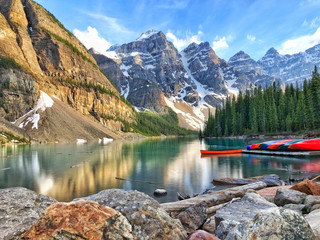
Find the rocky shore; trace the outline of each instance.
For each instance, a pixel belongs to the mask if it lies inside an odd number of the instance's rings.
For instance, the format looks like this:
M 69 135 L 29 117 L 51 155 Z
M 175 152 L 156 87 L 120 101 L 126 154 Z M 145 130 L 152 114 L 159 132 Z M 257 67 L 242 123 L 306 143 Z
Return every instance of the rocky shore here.
M 136 191 L 127 191 L 119 189 L 104 190 L 96 194 L 64 203 L 21 187 L 0 189 L 0 239 L 135 239 L 139 240 L 156 239 L 180 240 L 187 239 L 305 239 L 320 239 L 320 196 L 308 195 L 302 192 L 290 189 L 287 185 L 267 188 L 267 182 L 259 181 L 244 185 L 202 195 L 181 201 L 162 204 L 143 193 Z

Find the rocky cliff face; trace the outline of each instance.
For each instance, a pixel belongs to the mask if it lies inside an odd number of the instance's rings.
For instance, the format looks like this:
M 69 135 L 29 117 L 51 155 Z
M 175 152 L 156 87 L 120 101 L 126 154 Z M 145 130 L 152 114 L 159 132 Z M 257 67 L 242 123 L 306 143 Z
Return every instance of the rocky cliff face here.
M 257 62 L 264 70 L 269 75 L 281 78 L 285 81 L 286 84 L 296 83 L 300 84 L 303 83 L 304 79 L 309 79 L 313 70 L 315 65 L 320 66 L 320 45 L 318 44 L 313 47 L 306 50 L 306 51 L 291 55 L 282 55 L 278 53 L 278 51 L 273 48 L 269 49 L 265 55 Z
M 243 91 L 249 87 L 250 87 L 250 82 L 246 75 L 230 66 L 228 64 L 225 60 L 219 58 L 210 46 L 208 42 L 198 44 L 194 43 L 190 44 L 187 48 L 182 51 L 182 60 L 187 71 L 195 83 L 199 82 L 202 86 L 198 85 L 197 90 L 204 99 L 211 105 L 215 106 L 220 103 L 222 103 L 227 94 L 238 94 L 239 90 Z M 215 99 L 215 101 L 207 101 L 210 99 Z
M 0 62 L 2 87 L 1 92 L 3 99 L 0 112 L 1 116 L 11 121 L 21 116 L 34 107 L 41 90 L 55 96 L 81 113 L 87 116 L 92 117 L 114 129 L 119 127 L 120 121 L 124 119 L 130 121 L 134 114 L 132 108 L 122 101 L 119 93 L 109 80 L 100 70 L 90 52 L 51 14 L 31 0 L 0 0 Z M 5 61 L 16 63 L 17 69 L 9 65 Z M 17 103 L 19 107 L 10 106 L 6 103 Z
M 244 72 L 248 78 L 255 86 L 259 86 L 263 87 L 271 85 L 275 82 L 276 84 L 280 84 L 281 87 L 284 88 L 285 84 L 283 80 L 279 77 L 275 77 L 274 74 L 270 75 L 268 75 L 260 65 L 247 54 L 242 51 L 238 52 L 234 56 L 229 59 L 228 64 L 233 67 L 240 71 Z
M 163 33 L 152 30 L 142 35 L 136 41 L 113 47 L 106 54 L 106 56 L 96 53 L 92 50 L 93 55 L 101 68 L 115 83 L 122 95 L 126 97 L 133 105 L 154 110 L 158 112 L 166 112 L 164 96 L 169 97 L 178 93 L 190 80 L 185 71 L 181 61 L 179 60 L 180 55 L 171 42 L 167 41 Z
M 264 73 L 263 72 L 263 70 L 261 66 L 247 54 L 245 52 L 241 51 L 240 51 L 237 53 L 229 59 L 228 64 L 233 67 L 240 71 L 249 72 L 253 70 L 254 71 L 260 74 Z

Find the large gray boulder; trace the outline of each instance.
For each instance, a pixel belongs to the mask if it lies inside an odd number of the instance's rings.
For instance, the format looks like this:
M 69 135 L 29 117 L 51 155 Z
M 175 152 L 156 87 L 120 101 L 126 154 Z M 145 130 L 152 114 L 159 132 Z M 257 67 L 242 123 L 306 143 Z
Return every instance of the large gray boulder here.
M 222 239 L 226 236 L 231 229 L 243 222 L 247 222 L 256 216 L 261 210 L 276 207 L 275 204 L 269 202 L 259 195 L 253 192 L 247 192 L 244 197 L 240 200 L 236 200 L 227 205 L 216 212 L 215 217 L 217 229 L 216 236 Z
M 249 239 L 270 240 L 270 239 L 274 240 L 283 239 L 315 240 L 317 239 L 312 231 L 312 229 L 304 218 L 294 211 L 287 209 L 276 207 L 263 210 L 259 213 L 252 219 L 248 221 L 237 225 L 229 231 L 225 238 L 221 239 L 232 240 L 245 240 Z
M 307 211 L 310 212 L 313 206 L 318 205 L 316 204 L 320 204 L 320 196 L 318 196 L 308 195 L 305 199 L 304 203 L 306 206 Z
M 112 189 L 108 190 L 104 190 L 98 193 L 81 199 L 89 200 L 97 202 L 101 205 L 110 207 L 122 213 L 128 220 L 133 227 L 132 232 L 133 238 L 138 240 L 159 239 L 177 240 L 182 239 L 186 239 L 187 234 L 179 220 L 171 218 L 166 211 L 162 208 L 158 202 L 145 194 L 137 191 L 127 191 L 119 189 Z
M 305 216 L 305 218 L 309 224 L 317 238 L 320 239 L 320 209 L 319 209 L 312 211 L 312 212 Z
M 17 188 L 0 189 L 0 239 L 19 239 L 20 236 L 34 224 L 37 222 L 44 210 L 52 204 L 57 202 L 56 200 L 50 197 L 39 194 L 25 188 L 19 187 L 15 187 Z
M 287 204 L 302 204 L 304 201 L 307 195 L 307 194 L 294 190 L 282 188 L 279 188 L 276 193 L 276 195 L 274 199 L 274 203 L 279 206 L 283 206 Z
M 304 204 L 287 204 L 283 206 L 283 208 L 288 209 L 295 211 L 300 215 L 302 215 L 302 210 L 303 212 L 306 207 Z

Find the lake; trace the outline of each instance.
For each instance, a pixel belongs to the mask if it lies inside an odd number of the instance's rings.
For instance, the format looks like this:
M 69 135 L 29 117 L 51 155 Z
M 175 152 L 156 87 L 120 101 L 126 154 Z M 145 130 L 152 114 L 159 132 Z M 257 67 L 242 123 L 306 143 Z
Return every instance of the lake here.
M 298 171 L 311 171 L 320 172 L 320 158 L 298 158 L 240 154 L 225 156 L 218 156 L 201 158 L 199 149 L 220 149 L 243 148 L 247 145 L 240 139 L 213 139 L 200 141 L 194 138 L 164 138 L 162 139 L 149 139 L 129 142 L 117 141 L 105 145 L 96 143 L 80 144 L 59 144 L 8 146 L 0 148 L 0 188 L 21 186 L 52 197 L 60 201 L 66 201 L 96 193 L 104 189 L 119 188 L 129 190 L 134 189 L 145 193 L 153 197 L 154 190 L 158 188 L 165 188 L 168 192 L 167 196 L 156 199 L 160 202 L 177 201 L 177 192 L 193 195 L 213 186 L 211 180 L 228 177 L 241 178 L 276 173 L 285 181 L 290 177 L 313 176 L 317 173 L 303 172 Z M 222 186 L 216 186 L 218 191 Z

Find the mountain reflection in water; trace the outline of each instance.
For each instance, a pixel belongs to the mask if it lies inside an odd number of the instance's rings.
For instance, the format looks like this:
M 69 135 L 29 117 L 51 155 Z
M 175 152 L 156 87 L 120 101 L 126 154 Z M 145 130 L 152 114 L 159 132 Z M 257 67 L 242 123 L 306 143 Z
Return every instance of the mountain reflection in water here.
M 78 145 L 74 144 L 64 145 L 57 144 L 22 146 L 8 146 L 0 148 L 0 188 L 22 186 L 40 193 L 48 195 L 60 201 L 66 201 L 96 193 L 104 189 L 117 188 L 134 189 L 153 196 L 153 191 L 157 188 L 166 188 L 169 195 L 156 199 L 161 202 L 177 201 L 176 192 L 192 195 L 212 186 L 211 181 L 215 178 L 224 178 L 228 177 L 241 178 L 275 173 L 285 180 L 291 177 L 312 175 L 312 173 L 301 173 L 300 170 L 320 172 L 320 158 L 299 158 L 253 155 L 224 155 L 201 158 L 199 149 L 226 149 L 245 148 L 245 143 L 241 140 L 221 139 L 207 140 L 201 142 L 197 139 L 187 138 L 166 138 L 164 139 L 151 139 L 129 142 L 114 142 L 104 145 L 93 143 Z M 217 191 L 223 186 L 216 186 Z

